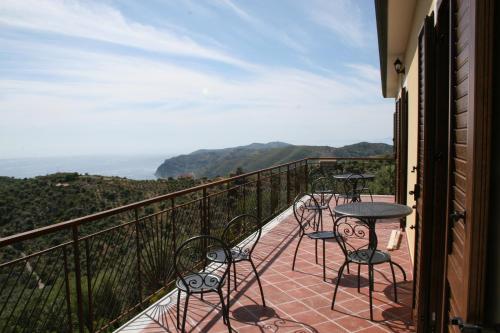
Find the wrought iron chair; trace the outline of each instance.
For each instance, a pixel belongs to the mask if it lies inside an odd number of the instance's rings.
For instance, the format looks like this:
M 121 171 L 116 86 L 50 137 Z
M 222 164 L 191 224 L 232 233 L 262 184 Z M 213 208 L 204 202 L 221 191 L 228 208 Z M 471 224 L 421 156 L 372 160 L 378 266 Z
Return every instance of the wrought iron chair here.
M 259 286 L 263 306 L 266 307 L 263 290 L 259 276 L 252 258 L 252 254 L 261 236 L 261 224 L 259 220 L 256 216 L 248 214 L 243 214 L 232 219 L 224 229 L 222 238 L 225 243 L 228 244 L 231 254 L 231 259 L 230 261 L 233 267 L 233 273 L 235 289 L 237 289 L 236 270 L 236 263 L 244 261 L 248 261 L 251 265 Z M 210 260 L 223 263 L 226 259 L 223 251 L 221 249 L 216 258 L 209 258 Z M 229 295 L 230 281 L 230 276 L 228 282 L 228 293 Z
M 353 173 L 343 182 L 344 192 L 338 197 L 343 199 L 343 203 L 356 202 L 361 202 L 361 195 L 363 192 L 368 190 L 370 195 L 371 200 L 373 203 L 373 197 L 366 184 L 366 180 L 362 174 L 357 173 Z
M 231 252 L 225 243 L 217 238 L 205 235 L 200 235 L 187 240 L 176 250 L 174 258 L 174 269 L 177 277 L 176 284 L 178 289 L 177 302 L 177 327 L 184 333 L 189 299 L 191 295 L 196 294 L 217 293 L 220 298 L 224 322 L 227 326 L 230 333 L 231 331 L 228 306 L 224 302 L 222 290 L 225 280 L 229 273 L 231 258 Z M 180 325 L 180 300 L 181 292 L 186 293 L 182 323 Z M 225 260 L 218 260 L 220 256 L 224 256 Z
M 322 210 L 328 210 L 331 216 L 333 217 L 333 213 L 330 206 L 330 203 L 332 199 L 338 204 L 338 200 L 340 193 L 335 192 L 335 185 L 332 179 L 328 177 L 321 177 L 312 182 L 312 193 L 317 200 Z
M 334 230 L 338 242 L 344 254 L 345 258 L 344 262 L 338 271 L 338 275 L 333 295 L 331 309 L 333 310 L 340 280 L 341 280 L 344 268 L 351 263 L 358 265 L 357 288 L 360 293 L 360 272 L 362 264 L 368 266 L 370 316 L 370 320 L 373 320 L 372 300 L 372 296 L 374 281 L 374 266 L 385 263 L 390 265 L 393 280 L 394 294 L 394 299 L 397 304 L 397 291 L 396 280 L 394 270 L 394 264 L 401 269 L 405 282 L 406 280 L 406 274 L 400 265 L 392 261 L 389 253 L 377 249 L 377 238 L 374 227 L 370 227 L 369 223 L 363 219 L 341 216 L 336 219 L 334 223 Z
M 323 244 L 323 280 L 326 281 L 325 245 L 325 241 L 330 239 L 335 241 L 336 237 L 333 231 L 323 231 L 318 229 L 322 224 L 322 210 L 323 210 L 318 202 L 312 194 L 301 193 L 294 199 L 293 212 L 300 229 L 299 232 L 299 239 L 295 251 L 292 266 L 292 270 L 294 270 L 297 253 L 303 237 L 305 236 L 316 241 L 321 240 Z M 316 248 L 316 264 L 317 262 L 317 246 Z

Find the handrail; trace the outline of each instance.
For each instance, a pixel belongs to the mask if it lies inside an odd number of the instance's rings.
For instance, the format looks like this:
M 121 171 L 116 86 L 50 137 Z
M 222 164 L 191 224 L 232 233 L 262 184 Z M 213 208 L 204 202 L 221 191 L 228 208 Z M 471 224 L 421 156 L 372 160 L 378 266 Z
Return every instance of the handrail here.
M 0 239 L 0 248 L 11 244 L 51 233 L 89 222 L 101 219 L 127 211 L 149 205 L 155 203 L 206 189 L 212 187 L 223 184 L 271 170 L 296 164 L 309 161 L 331 161 L 346 160 L 387 161 L 395 159 L 392 157 L 310 157 L 258 170 L 235 176 L 204 184 L 158 196 L 107 210 L 47 226 L 7 236 Z

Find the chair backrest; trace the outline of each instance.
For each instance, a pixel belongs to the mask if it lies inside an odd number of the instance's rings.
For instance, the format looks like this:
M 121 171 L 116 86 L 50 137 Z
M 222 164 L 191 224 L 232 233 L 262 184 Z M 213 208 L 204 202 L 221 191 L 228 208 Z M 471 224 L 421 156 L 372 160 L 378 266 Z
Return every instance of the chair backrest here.
M 208 274 L 215 274 L 223 278 L 227 275 L 229 268 L 228 264 L 231 258 L 231 254 L 226 244 L 221 239 L 206 235 L 199 235 L 191 238 L 182 243 L 175 252 L 174 261 L 174 270 L 178 278 L 182 280 L 183 284 L 188 288 L 197 288 L 203 285 L 210 285 L 214 284 L 213 278 Z M 218 258 L 223 258 L 223 260 L 215 260 Z M 189 276 L 188 280 L 185 279 Z
M 333 230 L 337 241 L 346 257 L 350 254 L 355 253 L 361 258 L 370 263 L 375 252 L 366 250 L 371 249 L 376 249 L 378 240 L 375 231 L 370 229 L 368 223 L 363 219 L 341 216 L 335 219 Z
M 312 182 L 312 193 L 320 205 L 329 205 L 331 200 L 336 194 L 333 182 L 331 178 L 325 177 L 321 177 Z
M 232 219 L 227 225 L 224 230 L 222 238 L 225 243 L 226 243 L 232 252 L 236 251 L 242 254 L 251 255 L 261 236 L 261 232 L 262 232 L 260 220 L 256 216 L 248 214 L 243 214 Z
M 353 173 L 349 175 L 349 176 L 344 182 L 344 191 L 347 196 L 354 199 L 354 198 L 359 199 L 360 199 L 361 194 L 366 185 L 366 180 L 361 173 Z
M 293 212 L 296 220 L 300 228 L 303 233 L 317 231 L 319 228 L 321 210 L 320 205 L 313 195 L 305 193 L 300 193 L 294 200 L 293 208 Z

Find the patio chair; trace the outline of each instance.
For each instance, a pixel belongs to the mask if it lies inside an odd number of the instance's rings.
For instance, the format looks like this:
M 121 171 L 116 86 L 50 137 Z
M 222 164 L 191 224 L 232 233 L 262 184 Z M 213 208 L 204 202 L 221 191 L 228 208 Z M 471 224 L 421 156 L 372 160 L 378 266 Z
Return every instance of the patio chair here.
M 225 304 L 222 290 L 225 280 L 229 273 L 231 257 L 231 252 L 225 243 L 217 238 L 205 235 L 200 235 L 189 239 L 182 243 L 175 253 L 174 258 L 174 270 L 177 277 L 176 286 L 178 288 L 177 301 L 177 327 L 181 332 L 185 332 L 185 326 L 189 300 L 190 296 L 194 294 L 217 293 L 221 302 L 223 321 L 227 325 L 229 333 L 231 330 L 228 305 Z M 182 323 L 180 321 L 180 300 L 181 292 L 186 293 Z M 226 259 L 218 260 L 222 255 Z
M 236 268 L 236 263 L 244 261 L 249 261 L 259 286 L 263 306 L 266 307 L 262 285 L 255 265 L 252 259 L 252 255 L 255 247 L 260 239 L 262 229 L 260 221 L 256 216 L 248 214 L 244 214 L 236 217 L 231 220 L 224 229 L 222 238 L 225 243 L 228 244 L 231 254 L 231 262 L 233 269 L 233 273 L 235 289 L 237 291 Z M 227 261 L 223 252 L 222 249 L 216 258 L 209 258 L 210 260 L 222 263 Z M 229 295 L 230 281 L 230 276 L 228 282 L 228 293 Z
M 333 199 L 337 205 L 340 193 L 336 193 L 335 186 L 333 179 L 326 177 L 321 177 L 312 182 L 312 193 L 317 200 L 320 206 L 323 210 L 328 209 L 329 213 L 333 218 L 333 213 L 330 206 L 331 199 Z
M 305 236 L 316 241 L 321 240 L 323 244 L 323 280 L 326 281 L 325 245 L 325 240 L 335 240 L 336 237 L 333 231 L 323 231 L 318 229 L 322 224 L 322 210 L 324 210 L 312 194 L 301 193 L 294 199 L 293 212 L 300 229 L 299 232 L 299 239 L 295 251 L 292 266 L 292 270 L 294 270 L 297 255 L 299 247 L 304 236 Z M 315 255 L 317 264 L 317 246 Z
M 343 182 L 344 192 L 338 197 L 343 199 L 343 203 L 356 202 L 361 202 L 361 194 L 366 191 L 368 191 L 370 195 L 371 200 L 373 203 L 373 197 L 371 191 L 366 184 L 366 180 L 362 174 L 357 173 L 353 173 Z
M 394 292 L 394 299 L 397 304 L 397 288 L 394 270 L 394 264 L 402 271 L 405 282 L 406 280 L 406 275 L 402 267 L 398 264 L 392 261 L 389 253 L 377 249 L 377 237 L 374 230 L 370 228 L 368 223 L 362 219 L 350 217 L 341 217 L 336 218 L 334 225 L 334 231 L 345 258 L 344 262 L 339 269 L 332 300 L 331 310 L 333 310 L 336 298 L 339 283 L 342 277 L 344 268 L 351 263 L 358 265 L 357 286 L 358 292 L 360 292 L 360 272 L 362 264 L 368 266 L 369 296 L 370 316 L 370 320 L 373 320 L 372 299 L 372 295 L 374 283 L 374 266 L 380 264 L 389 263 L 392 275 Z

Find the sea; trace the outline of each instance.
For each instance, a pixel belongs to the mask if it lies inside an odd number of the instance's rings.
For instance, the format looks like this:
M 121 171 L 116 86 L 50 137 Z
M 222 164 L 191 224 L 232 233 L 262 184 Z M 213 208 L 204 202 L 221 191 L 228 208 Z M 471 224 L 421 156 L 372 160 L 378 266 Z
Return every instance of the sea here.
M 117 176 L 137 180 L 147 180 L 156 179 L 154 174 L 159 165 L 166 159 L 174 155 L 143 155 L 123 156 L 119 156 L 79 156 L 57 157 L 20 158 L 6 159 L 0 159 L 0 176 L 5 176 L 17 178 L 28 178 L 46 175 L 58 172 L 76 172 L 80 174 L 84 174 L 110 176 Z

